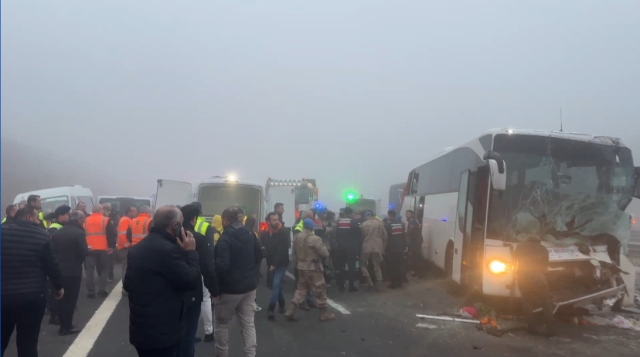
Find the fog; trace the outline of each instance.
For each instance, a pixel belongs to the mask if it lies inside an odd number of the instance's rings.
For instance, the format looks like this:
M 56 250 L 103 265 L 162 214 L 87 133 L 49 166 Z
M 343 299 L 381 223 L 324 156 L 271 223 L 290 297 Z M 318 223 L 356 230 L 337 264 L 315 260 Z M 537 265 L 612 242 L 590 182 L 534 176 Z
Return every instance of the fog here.
M 386 203 L 390 185 L 406 180 L 409 171 L 446 147 L 463 143 L 491 128 L 506 127 L 559 130 L 562 106 L 564 130 L 620 137 L 640 154 L 640 2 L 634 0 L 609 2 L 597 1 L 403 1 L 387 2 L 371 0 L 304 2 L 290 0 L 209 2 L 139 1 L 32 1 L 2 0 L 1 37 L 2 198 L 3 206 L 20 192 L 68 184 L 82 184 L 93 189 L 94 194 L 131 194 L 147 196 L 155 192 L 157 178 L 194 181 L 234 171 L 241 179 L 264 183 L 268 177 L 283 179 L 316 178 L 321 200 L 336 210 L 347 187 Z

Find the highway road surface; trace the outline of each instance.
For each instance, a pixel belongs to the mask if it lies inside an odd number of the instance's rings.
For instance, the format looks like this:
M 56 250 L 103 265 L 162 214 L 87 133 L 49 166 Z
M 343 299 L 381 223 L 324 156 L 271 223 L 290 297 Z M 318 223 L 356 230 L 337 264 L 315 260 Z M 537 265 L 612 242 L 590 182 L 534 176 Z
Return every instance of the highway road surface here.
M 288 322 L 279 314 L 275 322 L 267 321 L 266 308 L 270 291 L 262 284 L 258 289 L 258 303 L 265 309 L 255 316 L 258 339 L 258 356 L 262 357 L 399 356 L 546 356 L 638 356 L 640 332 L 603 327 L 562 324 L 559 336 L 549 339 L 529 335 L 525 332 L 518 332 L 502 337 L 495 337 L 476 330 L 473 324 L 430 320 L 421 321 L 414 315 L 451 313 L 461 308 L 463 297 L 453 296 L 447 291 L 451 288 L 445 280 L 419 280 L 412 278 L 410 284 L 400 291 L 391 290 L 375 293 L 361 291 L 356 293 L 340 293 L 332 286 L 328 292 L 337 320 L 323 323 L 318 322 L 318 311 L 302 312 L 299 322 Z M 128 342 L 128 299 L 121 295 L 121 283 L 116 281 L 108 286 L 111 293 L 106 299 L 88 300 L 83 287 L 75 317 L 75 326 L 84 328 L 79 335 L 61 337 L 57 335 L 57 327 L 49 325 L 47 316 L 43 321 L 39 345 L 40 357 L 137 357 L 135 350 Z M 242 339 L 238 324 L 233 324 L 231 332 L 230 356 L 244 356 Z M 214 343 L 199 342 L 196 346 L 196 357 L 211 357 L 215 355 Z M 290 300 L 294 289 L 291 276 L 285 284 L 285 296 Z M 6 357 L 16 357 L 15 343 L 11 343 L 6 353 Z M 420 322 L 426 322 L 431 328 L 415 327 Z M 203 337 L 201 325 L 198 336 Z

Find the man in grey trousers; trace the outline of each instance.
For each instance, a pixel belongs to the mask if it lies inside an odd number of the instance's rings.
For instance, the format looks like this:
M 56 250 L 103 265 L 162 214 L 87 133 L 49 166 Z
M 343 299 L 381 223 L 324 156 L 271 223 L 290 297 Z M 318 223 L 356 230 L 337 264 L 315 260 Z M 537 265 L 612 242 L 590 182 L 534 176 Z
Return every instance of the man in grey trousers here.
M 257 308 L 255 301 L 258 278 L 259 265 L 263 257 L 261 246 L 255 234 L 245 227 L 239 219 L 237 208 L 231 207 L 223 211 L 222 218 L 224 230 L 215 247 L 215 267 L 220 289 L 220 295 L 215 301 L 215 318 L 214 335 L 216 343 L 216 357 L 228 357 L 228 352 L 229 326 L 233 317 L 237 312 L 245 344 L 245 357 L 255 357 L 257 345 L 254 319 Z

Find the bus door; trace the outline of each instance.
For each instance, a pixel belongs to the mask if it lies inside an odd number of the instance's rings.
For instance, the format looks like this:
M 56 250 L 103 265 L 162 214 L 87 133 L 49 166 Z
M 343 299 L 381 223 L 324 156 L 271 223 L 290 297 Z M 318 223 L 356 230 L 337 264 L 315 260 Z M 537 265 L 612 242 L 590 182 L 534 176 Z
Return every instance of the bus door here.
M 477 178 L 477 172 L 466 170 L 460 174 L 460 183 L 458 197 L 456 227 L 454 234 L 454 246 L 452 278 L 457 282 L 463 286 L 467 286 L 470 282 L 469 277 L 470 272 L 473 271 L 472 262 L 470 261 L 472 246 L 471 248 L 472 222 L 474 214 L 475 193 Z
M 470 232 L 470 243 L 467 257 L 468 261 L 468 283 L 470 287 L 475 288 L 479 291 L 482 291 L 482 281 L 484 254 L 484 244 L 485 230 L 487 215 L 487 205 L 489 192 L 490 178 L 490 174 L 488 165 L 478 168 L 475 179 L 476 183 L 474 184 L 475 190 L 474 199 L 469 198 L 468 202 L 474 202 L 473 207 L 474 207 L 472 217 L 467 217 L 467 225 L 472 225 L 466 227 L 467 232 Z

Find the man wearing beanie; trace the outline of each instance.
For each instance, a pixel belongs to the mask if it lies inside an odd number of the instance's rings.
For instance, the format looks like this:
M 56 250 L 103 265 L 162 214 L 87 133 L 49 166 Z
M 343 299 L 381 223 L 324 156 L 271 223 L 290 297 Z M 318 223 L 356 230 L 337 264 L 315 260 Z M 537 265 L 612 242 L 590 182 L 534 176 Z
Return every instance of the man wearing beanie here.
M 47 230 L 49 234 L 50 238 L 52 238 L 54 234 L 69 222 L 69 216 L 72 209 L 67 205 L 61 205 L 54 210 L 56 211 L 45 217 L 46 220 L 52 222 Z M 52 298 L 55 289 L 48 280 L 49 293 L 46 297 L 47 303 L 47 307 L 50 313 L 49 325 L 59 325 L 58 313 L 59 309 L 59 301 Z
M 327 249 L 324 245 L 321 238 L 313 234 L 315 226 L 313 220 L 307 218 L 303 220 L 303 231 L 294 238 L 293 247 L 293 253 L 294 265 L 298 270 L 299 278 L 296 292 L 288 309 L 285 315 L 289 320 L 294 321 L 298 319 L 296 312 L 297 307 L 304 302 L 309 292 L 313 294 L 320 312 L 319 321 L 326 321 L 332 320 L 336 317 L 327 310 L 327 303 L 326 286 L 323 271 L 323 262 L 329 257 L 329 253 Z
M 85 232 L 83 226 L 86 219 L 85 215 L 79 210 L 76 210 L 70 213 L 66 212 L 67 220 L 63 227 L 57 230 L 53 235 L 51 239 L 54 254 L 58 259 L 61 272 L 61 276 L 62 285 L 65 291 L 63 298 L 58 303 L 58 313 L 60 329 L 59 334 L 63 336 L 77 333 L 72 322 L 75 309 L 80 290 L 82 278 L 82 266 L 88 251 Z M 59 213 L 63 212 L 60 207 L 55 211 Z

